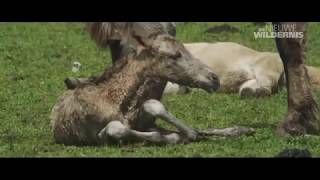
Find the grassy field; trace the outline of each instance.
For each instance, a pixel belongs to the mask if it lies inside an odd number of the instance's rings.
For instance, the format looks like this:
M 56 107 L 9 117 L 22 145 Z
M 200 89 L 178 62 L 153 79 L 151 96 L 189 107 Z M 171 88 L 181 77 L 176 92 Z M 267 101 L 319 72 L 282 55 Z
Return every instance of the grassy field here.
M 240 100 L 238 95 L 232 95 L 216 94 L 210 95 L 204 92 L 194 92 L 188 95 L 164 97 L 163 101 L 170 111 L 179 118 L 184 120 L 196 128 L 219 127 L 225 127 L 239 125 L 257 128 L 257 132 L 254 136 L 231 139 L 217 139 L 185 145 L 176 145 L 158 146 L 146 145 L 141 143 L 128 145 L 123 147 L 114 146 L 92 147 L 79 147 L 58 145 L 54 143 L 50 125 L 49 116 L 51 109 L 64 90 L 63 79 L 68 76 L 87 76 L 100 74 L 106 66 L 110 65 L 110 58 L 109 51 L 100 49 L 91 41 L 82 24 L 78 23 L 11 23 L 0 25 L 0 157 L 7 157 L 156 157 L 271 157 L 286 148 L 308 148 L 316 156 L 320 156 L 320 137 L 310 137 L 288 138 L 278 137 L 275 133 L 276 126 L 282 119 L 286 110 L 286 91 L 269 98 Z M 240 32 L 231 33 L 209 34 L 203 33 L 207 28 L 221 23 L 179 23 L 177 29 L 177 38 L 183 42 L 194 42 L 205 41 L 209 42 L 228 41 L 237 42 L 258 50 L 269 51 L 276 51 L 274 39 L 254 39 L 253 33 L 258 27 L 250 23 L 227 23 L 236 27 L 240 28 Z M 308 44 L 307 64 L 320 66 L 320 23 L 310 23 L 308 27 L 309 45 Z M 73 73 L 70 68 L 75 60 L 81 62 L 82 67 L 79 72 Z M 319 99 L 320 93 L 316 93 Z

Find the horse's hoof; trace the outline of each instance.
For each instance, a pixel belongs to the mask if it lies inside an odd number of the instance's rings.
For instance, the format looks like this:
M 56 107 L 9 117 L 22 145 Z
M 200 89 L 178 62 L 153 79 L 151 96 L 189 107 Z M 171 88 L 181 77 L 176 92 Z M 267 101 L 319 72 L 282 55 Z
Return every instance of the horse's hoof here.
M 240 97 L 242 98 L 255 97 L 255 93 L 254 89 L 247 87 L 243 88 L 240 92 Z
M 256 97 L 266 97 L 271 95 L 271 91 L 267 89 L 262 87 L 263 88 L 260 88 L 256 89 Z
M 281 122 L 278 126 L 276 131 L 277 135 L 284 137 L 289 137 L 302 136 L 308 134 L 306 130 L 302 125 L 295 122 Z

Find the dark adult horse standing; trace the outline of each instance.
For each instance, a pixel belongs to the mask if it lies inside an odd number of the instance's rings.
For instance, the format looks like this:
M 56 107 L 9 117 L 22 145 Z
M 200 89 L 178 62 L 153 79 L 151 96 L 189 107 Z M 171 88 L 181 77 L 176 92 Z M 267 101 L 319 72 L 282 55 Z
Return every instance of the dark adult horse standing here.
M 319 134 L 320 128 L 320 115 L 319 108 L 315 100 L 311 90 L 310 85 L 309 78 L 304 64 L 306 57 L 305 53 L 306 47 L 307 36 L 306 29 L 306 23 L 302 22 L 273 22 L 273 24 L 278 26 L 287 25 L 293 27 L 294 25 L 296 32 L 303 32 L 304 35 L 303 38 L 276 38 L 276 43 L 278 50 L 283 62 L 286 78 L 286 84 L 288 95 L 288 110 L 283 121 L 280 124 L 278 129 L 280 134 L 285 135 L 294 135 L 315 134 Z M 285 32 L 281 29 L 275 31 L 279 32 Z

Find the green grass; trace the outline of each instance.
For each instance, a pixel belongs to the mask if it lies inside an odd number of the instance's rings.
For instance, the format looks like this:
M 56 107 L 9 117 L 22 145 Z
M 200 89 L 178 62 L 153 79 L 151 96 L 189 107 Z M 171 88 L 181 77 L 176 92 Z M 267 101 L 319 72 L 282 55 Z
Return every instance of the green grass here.
M 288 138 L 278 137 L 275 133 L 276 126 L 280 122 L 286 111 L 286 93 L 282 92 L 269 98 L 241 100 L 238 95 L 215 94 L 211 95 L 204 92 L 194 92 L 188 95 L 164 97 L 163 101 L 170 111 L 179 118 L 184 120 L 196 128 L 221 127 L 240 125 L 257 128 L 257 132 L 254 136 L 231 139 L 216 139 L 184 145 L 153 146 L 140 143 L 127 145 L 123 147 L 114 146 L 92 147 L 79 147 L 58 145 L 54 143 L 50 127 L 49 116 L 51 109 L 64 90 L 63 79 L 68 76 L 87 76 L 100 74 L 111 62 L 108 50 L 101 50 L 91 41 L 82 24 L 78 23 L 11 23 L 0 25 L 0 156 L 5 157 L 90 157 L 227 157 L 270 157 L 286 148 L 308 148 L 316 156 L 320 156 L 320 137 L 310 137 Z M 227 23 L 242 29 L 235 33 L 207 34 L 202 32 L 210 26 L 224 23 L 179 23 L 177 29 L 177 38 L 184 42 L 194 42 L 205 41 L 209 42 L 228 41 L 237 42 L 261 51 L 276 51 L 274 39 L 254 39 L 253 32 L 257 27 L 249 23 Z M 320 23 L 310 23 L 308 27 L 309 46 L 307 54 L 308 64 L 320 66 L 320 37 Z M 81 71 L 77 73 L 71 72 L 71 66 L 74 61 L 79 61 L 82 65 Z M 316 93 L 319 99 L 320 94 Z

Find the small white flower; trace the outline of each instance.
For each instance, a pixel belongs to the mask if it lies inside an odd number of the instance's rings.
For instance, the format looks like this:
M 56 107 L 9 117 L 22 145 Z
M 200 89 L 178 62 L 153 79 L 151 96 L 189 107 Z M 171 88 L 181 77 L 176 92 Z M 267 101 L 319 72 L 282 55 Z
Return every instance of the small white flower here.
M 80 62 L 76 61 L 74 63 L 73 61 L 72 72 L 78 72 L 80 70 L 81 64 Z

